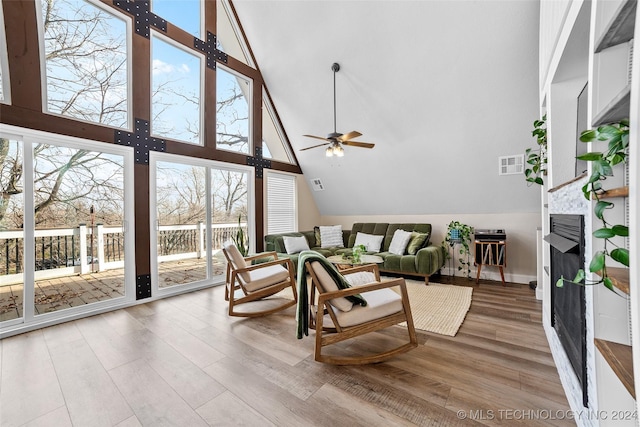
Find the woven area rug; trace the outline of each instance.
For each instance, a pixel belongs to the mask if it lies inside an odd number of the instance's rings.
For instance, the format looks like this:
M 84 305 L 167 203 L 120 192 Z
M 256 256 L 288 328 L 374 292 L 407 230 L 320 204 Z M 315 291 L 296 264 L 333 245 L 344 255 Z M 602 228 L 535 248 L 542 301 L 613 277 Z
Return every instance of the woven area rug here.
M 473 288 L 469 287 L 431 283 L 426 287 L 422 281 L 406 280 L 408 294 L 415 328 L 421 330 L 454 337 L 462 324 L 471 305 Z

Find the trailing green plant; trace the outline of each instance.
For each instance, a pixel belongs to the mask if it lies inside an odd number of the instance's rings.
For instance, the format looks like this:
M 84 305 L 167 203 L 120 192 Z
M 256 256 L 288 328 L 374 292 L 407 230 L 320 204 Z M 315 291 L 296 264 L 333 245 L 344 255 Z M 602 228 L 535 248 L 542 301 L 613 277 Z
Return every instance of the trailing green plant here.
M 249 245 L 248 238 L 245 234 L 242 227 L 241 220 L 242 215 L 239 215 L 238 220 L 238 228 L 236 232 L 235 236 L 232 236 L 232 240 L 236 246 L 243 256 L 248 256 L 249 250 Z
M 544 185 L 543 175 L 546 175 L 547 167 L 547 139 L 546 118 L 546 114 L 540 119 L 534 121 L 534 129 L 531 134 L 536 138 L 538 148 L 528 148 L 525 152 L 525 161 L 528 166 L 524 169 L 525 178 L 529 185 L 534 184 Z
M 471 236 L 474 232 L 474 228 L 458 221 L 453 221 L 448 224 L 446 236 L 441 245 L 445 250 L 446 259 L 450 259 L 449 248 L 453 248 L 455 244 L 460 244 L 458 263 L 459 261 L 458 270 L 459 271 L 466 269 L 466 274 L 467 278 L 471 278 L 470 250 Z
M 602 184 L 606 179 L 613 176 L 613 166 L 625 162 L 628 156 L 629 134 L 629 123 L 628 119 L 619 122 L 601 126 L 596 129 L 586 130 L 581 133 L 580 140 L 586 143 L 594 141 L 608 141 L 607 150 L 602 152 L 588 152 L 576 158 L 592 163 L 592 172 L 587 183 L 581 188 L 586 200 L 595 200 L 594 211 L 595 216 L 603 224 L 593 232 L 594 238 L 604 239 L 604 247 L 593 255 L 589 265 L 589 271 L 598 274 L 599 280 L 586 280 L 585 270 L 580 269 L 572 282 L 580 285 L 584 279 L 586 284 L 596 285 L 601 283 L 609 289 L 615 292 L 612 280 L 607 272 L 607 259 L 609 258 L 629 267 L 629 252 L 626 248 L 620 247 L 611 239 L 615 237 L 628 237 L 628 226 L 609 223 L 605 217 L 606 211 L 615 207 L 614 203 L 601 199 L 601 195 L 606 191 Z M 557 282 L 555 286 L 562 287 L 565 280 L 562 276 Z M 611 245 L 616 248 L 610 250 Z

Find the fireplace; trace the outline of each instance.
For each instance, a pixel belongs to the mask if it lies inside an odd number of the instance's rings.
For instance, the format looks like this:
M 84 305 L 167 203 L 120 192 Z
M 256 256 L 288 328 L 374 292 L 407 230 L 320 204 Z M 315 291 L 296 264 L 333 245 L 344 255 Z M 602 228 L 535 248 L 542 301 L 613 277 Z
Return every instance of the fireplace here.
M 580 285 L 565 281 L 563 287 L 559 288 L 555 285 L 560 276 L 572 281 L 579 269 L 584 268 L 584 217 L 580 215 L 555 214 L 550 216 L 550 234 L 545 238 L 551 245 L 550 267 L 551 287 L 551 324 L 555 330 L 581 386 L 583 405 L 588 408 L 587 383 L 586 313 L 586 306 L 584 282 Z

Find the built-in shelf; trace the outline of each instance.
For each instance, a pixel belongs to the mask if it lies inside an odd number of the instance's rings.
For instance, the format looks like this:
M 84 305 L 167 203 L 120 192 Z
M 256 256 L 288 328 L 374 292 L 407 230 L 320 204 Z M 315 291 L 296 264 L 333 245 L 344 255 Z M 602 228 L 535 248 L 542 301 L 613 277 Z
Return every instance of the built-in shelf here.
M 627 85 L 619 94 L 593 118 L 593 126 L 596 127 L 601 125 L 619 121 L 623 119 L 628 119 L 630 110 L 630 85 Z
M 601 199 L 606 199 L 620 197 L 628 197 L 629 195 L 629 187 L 627 186 L 623 186 L 625 187 L 621 187 L 608 190 L 600 194 L 598 194 L 598 198 Z M 595 196 L 591 198 L 595 199 Z
M 602 35 L 596 44 L 595 54 L 609 47 L 617 45 L 631 40 L 634 36 L 635 15 L 637 2 L 634 0 L 627 0 L 621 4 L 604 30 Z
M 599 351 L 627 390 L 633 397 L 635 400 L 635 392 L 633 370 L 633 364 L 632 347 L 630 346 L 617 343 L 600 339 L 595 339 L 595 344 Z

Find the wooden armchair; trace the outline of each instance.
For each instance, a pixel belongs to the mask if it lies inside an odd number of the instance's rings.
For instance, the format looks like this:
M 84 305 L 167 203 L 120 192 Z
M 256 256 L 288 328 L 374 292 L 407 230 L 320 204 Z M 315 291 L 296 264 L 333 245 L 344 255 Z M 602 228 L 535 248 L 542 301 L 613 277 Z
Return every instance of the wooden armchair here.
M 267 315 L 287 308 L 296 305 L 297 301 L 296 283 L 294 277 L 294 267 L 291 260 L 283 258 L 278 258 L 276 252 L 266 252 L 244 258 L 234 243 L 226 243 L 222 249 L 227 262 L 227 269 L 225 289 L 225 300 L 229 301 L 229 316 L 252 317 Z M 289 287 L 292 289 L 293 299 L 267 298 Z M 262 309 L 254 310 L 237 310 L 236 305 L 253 302 L 258 306 Z M 272 261 L 251 265 L 251 261 L 260 258 L 271 257 L 275 258 Z
M 417 346 L 417 340 L 406 288 L 405 280 L 401 278 L 381 282 L 377 265 L 368 265 L 341 271 L 344 276 L 358 272 L 369 271 L 373 273 L 374 282 L 345 289 L 339 289 L 334 280 L 323 265 L 317 261 L 307 261 L 304 266 L 312 279 L 309 310 L 310 320 L 308 324 L 316 329 L 315 360 L 321 362 L 340 365 L 354 365 L 376 363 L 405 352 Z M 366 356 L 342 357 L 323 354 L 322 348 L 342 341 L 399 324 L 406 321 L 407 326 L 408 342 L 389 350 Z M 359 294 L 368 302 L 366 306 L 351 303 L 344 297 Z M 400 287 L 400 295 L 390 288 Z M 314 306 L 317 292 L 317 305 Z

